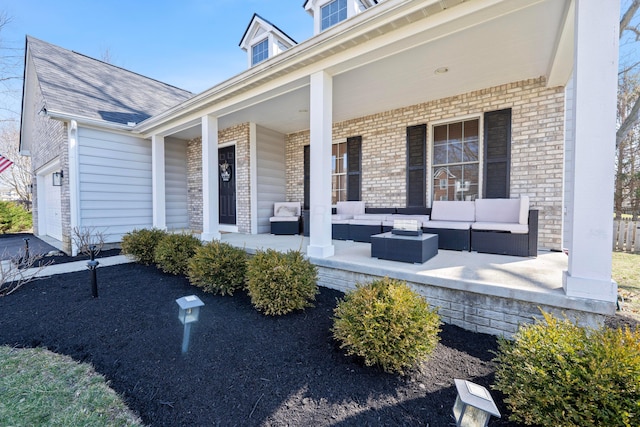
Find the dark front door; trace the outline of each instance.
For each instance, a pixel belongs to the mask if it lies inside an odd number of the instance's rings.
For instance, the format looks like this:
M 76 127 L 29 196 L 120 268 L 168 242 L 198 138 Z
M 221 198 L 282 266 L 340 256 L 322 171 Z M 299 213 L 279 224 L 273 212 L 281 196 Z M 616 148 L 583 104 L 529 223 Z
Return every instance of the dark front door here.
M 219 222 L 222 224 L 236 224 L 236 180 L 235 157 L 235 146 L 224 147 L 219 149 L 218 171 L 219 175 Z

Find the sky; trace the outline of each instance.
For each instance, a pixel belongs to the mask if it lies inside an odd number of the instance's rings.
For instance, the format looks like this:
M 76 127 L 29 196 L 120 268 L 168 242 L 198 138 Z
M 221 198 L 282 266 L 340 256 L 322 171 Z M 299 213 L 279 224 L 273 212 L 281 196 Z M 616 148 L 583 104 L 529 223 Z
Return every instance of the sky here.
M 201 92 L 247 69 L 247 54 L 238 46 L 254 12 L 274 24 L 297 42 L 305 41 L 313 35 L 313 19 L 303 8 L 303 0 L 109 0 L 1 0 L 0 13 L 5 13 L 12 21 L 0 31 L 0 48 L 15 48 L 20 57 L 19 68 L 23 63 L 23 52 L 26 35 L 102 60 L 107 52 L 113 64 L 195 93 Z M 0 92 L 0 123 L 8 114 L 3 108 L 13 109 L 13 118 L 19 118 L 21 90 L 21 82 L 17 82 L 9 99 Z M 621 42 L 621 61 L 639 62 L 638 43 L 630 43 L 631 35 Z M 622 0 L 622 9 L 625 10 L 631 0 Z
M 313 36 L 313 18 L 302 8 L 304 0 L 121 0 L 97 1 L 93 0 L 3 0 L 0 4 L 0 13 L 5 12 L 11 21 L 0 33 L 1 46 L 23 49 L 27 35 L 101 60 L 108 51 L 111 63 L 151 78 L 197 93 L 207 89 L 247 69 L 247 54 L 239 48 L 239 43 L 254 13 L 271 22 L 299 43 Z M 17 93 L 18 108 L 21 94 Z

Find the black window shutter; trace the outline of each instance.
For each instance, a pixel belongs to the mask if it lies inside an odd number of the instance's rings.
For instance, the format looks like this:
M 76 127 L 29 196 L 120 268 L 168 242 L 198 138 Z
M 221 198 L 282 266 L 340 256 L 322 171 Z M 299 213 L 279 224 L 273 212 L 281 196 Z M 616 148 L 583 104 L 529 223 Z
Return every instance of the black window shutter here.
M 484 165 L 483 198 L 509 198 L 510 182 L 511 114 L 511 109 L 507 109 L 484 113 Z
M 361 200 L 361 153 L 362 137 L 360 136 L 347 138 L 347 201 L 357 201 Z
M 303 153 L 304 161 L 304 167 L 303 165 L 304 171 L 304 185 L 303 208 L 305 210 L 310 210 L 310 200 L 310 145 L 306 145 L 304 148 L 304 155 Z
M 422 207 L 426 206 L 426 124 L 407 127 L 407 207 Z

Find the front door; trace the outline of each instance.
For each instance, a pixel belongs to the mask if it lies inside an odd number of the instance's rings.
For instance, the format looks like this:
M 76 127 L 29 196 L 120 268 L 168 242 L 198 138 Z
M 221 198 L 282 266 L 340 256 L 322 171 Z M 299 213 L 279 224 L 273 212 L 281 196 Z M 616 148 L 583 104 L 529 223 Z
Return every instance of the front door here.
M 219 149 L 219 220 L 220 224 L 227 224 L 236 225 L 236 182 L 235 147 L 234 145 Z

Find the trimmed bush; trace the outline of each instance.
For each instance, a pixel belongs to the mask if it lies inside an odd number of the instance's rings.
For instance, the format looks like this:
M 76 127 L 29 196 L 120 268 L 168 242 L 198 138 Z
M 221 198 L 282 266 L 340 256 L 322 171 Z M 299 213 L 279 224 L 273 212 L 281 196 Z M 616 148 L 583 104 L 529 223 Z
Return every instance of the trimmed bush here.
M 281 315 L 313 306 L 311 302 L 315 300 L 315 296 L 319 293 L 317 285 L 317 270 L 315 266 L 305 259 L 300 251 L 290 251 L 283 253 L 269 249 L 265 251 L 259 251 L 248 261 L 247 270 L 247 289 L 253 306 L 266 315 Z
M 334 310 L 334 324 L 332 330 L 334 338 L 341 343 L 340 347 L 346 350 L 347 354 L 362 357 L 366 366 L 378 366 L 386 372 L 403 374 L 407 368 L 415 367 L 419 362 L 426 359 L 434 350 L 439 340 L 440 320 L 436 308 L 432 309 L 424 298 L 413 291 L 402 281 L 384 278 L 367 284 L 356 284 L 356 290 L 347 293 Z
M 13 233 L 30 230 L 32 227 L 32 214 L 29 212 L 21 206 L 15 203 L 6 201 L 0 201 L 0 233 Z
M 189 279 L 192 284 L 201 288 L 207 292 L 224 295 L 233 295 L 234 291 L 238 290 L 244 286 L 247 267 L 247 255 L 244 250 L 219 241 L 214 240 L 198 248 L 194 256 L 188 263 L 188 273 Z
M 493 387 L 506 395 L 505 402 L 511 410 L 510 420 L 532 425 L 556 426 L 640 426 L 640 329 L 589 329 L 580 327 L 566 319 L 560 320 L 543 311 L 544 321 L 538 321 L 534 324 L 521 326 L 516 333 L 513 340 L 500 339 L 497 356 L 496 385 Z
M 154 259 L 156 264 L 163 272 L 177 275 L 181 274 L 185 276 L 188 272 L 188 262 L 195 254 L 197 249 L 201 246 L 201 241 L 197 238 L 189 234 L 166 234 L 158 243 L 155 250 Z
M 159 229 L 154 228 L 150 229 L 145 229 L 135 230 L 124 235 L 121 242 L 121 253 L 132 256 L 137 262 L 146 265 L 150 265 L 154 263 L 155 250 L 159 242 L 168 233 Z

